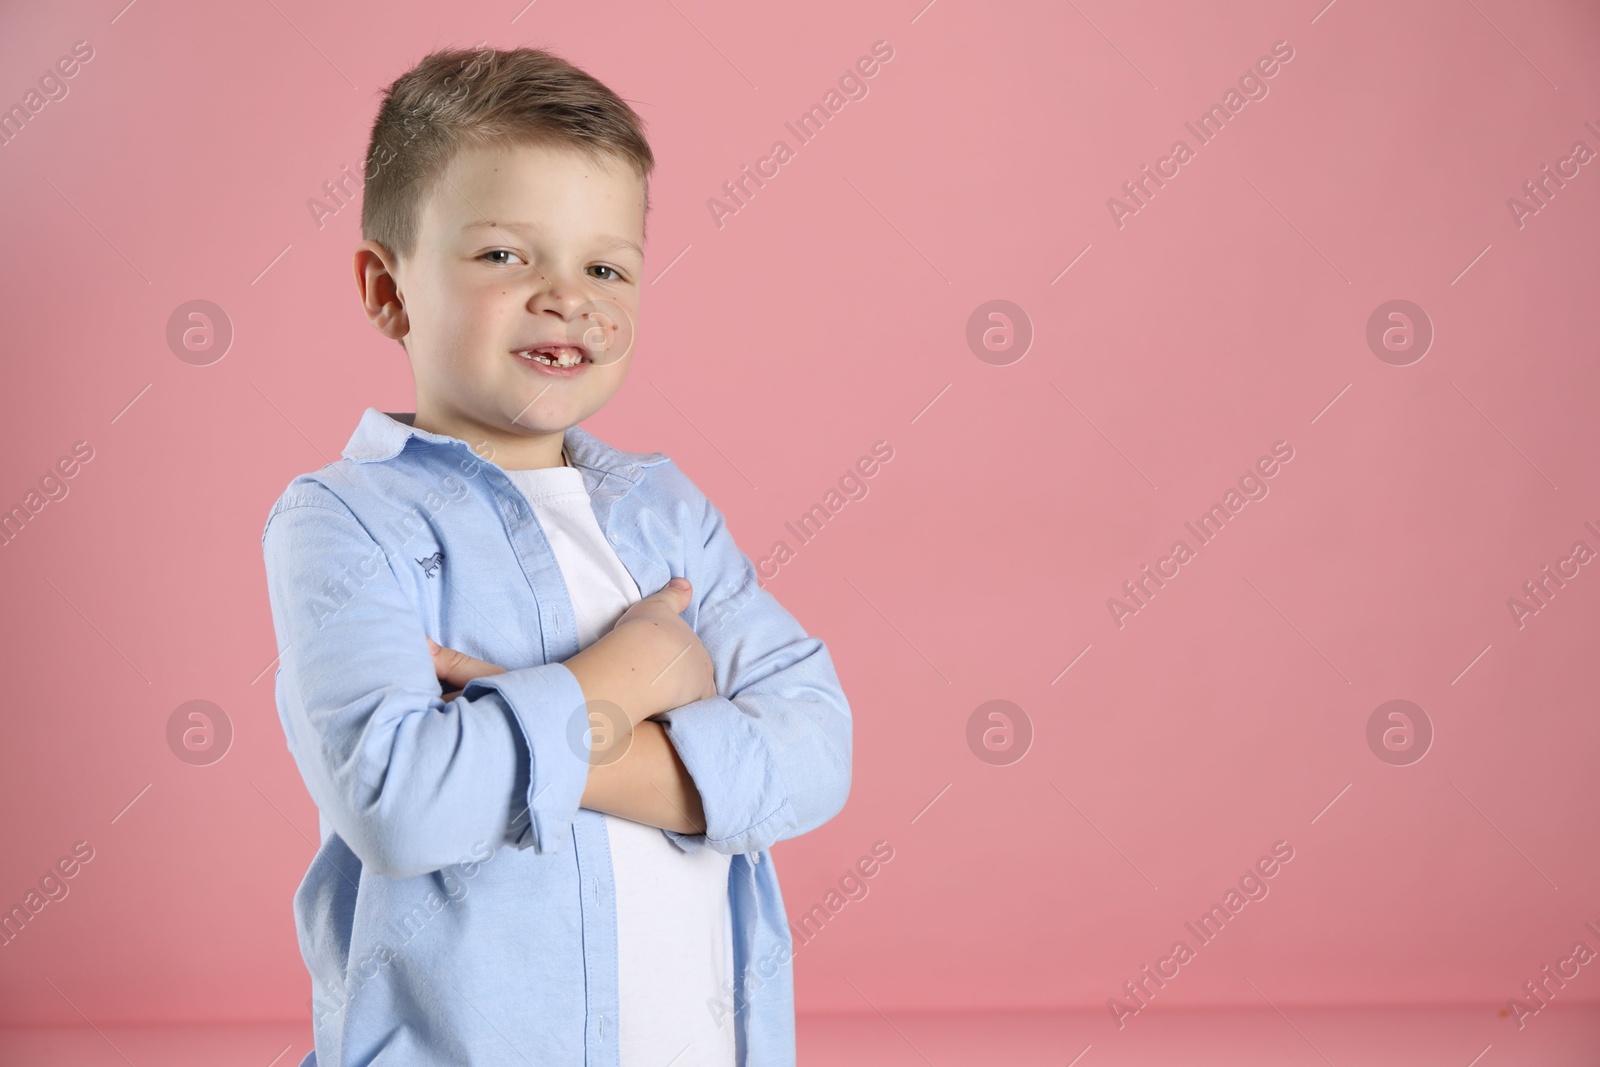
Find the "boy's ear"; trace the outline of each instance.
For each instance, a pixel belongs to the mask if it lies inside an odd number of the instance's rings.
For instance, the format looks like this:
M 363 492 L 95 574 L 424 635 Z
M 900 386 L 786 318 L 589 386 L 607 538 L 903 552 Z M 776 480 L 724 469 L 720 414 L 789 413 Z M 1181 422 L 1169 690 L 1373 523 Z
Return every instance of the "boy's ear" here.
M 374 327 L 392 340 L 401 341 L 409 333 L 409 323 L 396 275 L 396 258 L 381 243 L 368 239 L 361 242 L 355 250 L 353 266 L 359 294 L 364 312 Z

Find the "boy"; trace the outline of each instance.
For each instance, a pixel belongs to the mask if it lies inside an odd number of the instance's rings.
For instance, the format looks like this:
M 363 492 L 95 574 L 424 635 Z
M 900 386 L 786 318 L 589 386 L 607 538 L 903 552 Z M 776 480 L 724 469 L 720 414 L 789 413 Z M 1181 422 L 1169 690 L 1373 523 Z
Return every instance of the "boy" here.
M 436 51 L 389 87 L 371 133 L 355 276 L 368 320 L 405 350 L 415 381 L 415 413 L 365 411 L 339 462 L 294 479 L 269 513 L 262 540 L 279 657 L 275 699 L 289 748 L 320 812 L 321 844 L 293 902 L 301 951 L 313 979 L 315 1049 L 302 1065 L 774 1065 L 795 1063 L 790 935 L 768 847 L 817 827 L 842 809 L 851 781 L 851 715 L 828 652 L 762 587 L 715 506 L 665 454 L 621 452 L 578 426 L 616 393 L 632 361 L 652 157 L 638 116 L 599 81 L 543 50 Z

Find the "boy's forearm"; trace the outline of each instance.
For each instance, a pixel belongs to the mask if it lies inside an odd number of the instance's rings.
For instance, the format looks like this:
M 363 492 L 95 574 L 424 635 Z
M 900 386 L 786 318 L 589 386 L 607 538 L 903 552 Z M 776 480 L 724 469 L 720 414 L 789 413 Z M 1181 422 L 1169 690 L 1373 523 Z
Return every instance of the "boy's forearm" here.
M 564 661 L 564 665 L 572 672 L 584 694 L 585 702 L 592 705 L 597 701 L 609 703 L 619 708 L 629 721 L 625 724 L 612 724 L 619 730 L 632 727 L 661 709 L 649 706 L 648 681 L 615 645 L 603 638 Z
M 704 833 L 705 823 L 700 793 L 673 746 L 662 723 L 650 718 L 634 726 L 630 744 L 626 737 L 617 743 L 629 745 L 624 755 L 614 761 L 591 765 L 579 806 L 685 834 Z

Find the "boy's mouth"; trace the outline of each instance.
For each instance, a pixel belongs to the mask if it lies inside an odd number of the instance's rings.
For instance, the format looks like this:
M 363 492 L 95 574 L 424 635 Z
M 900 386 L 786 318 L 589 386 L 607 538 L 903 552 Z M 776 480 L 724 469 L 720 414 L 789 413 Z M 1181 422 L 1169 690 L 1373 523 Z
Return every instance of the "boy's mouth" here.
M 565 343 L 552 343 L 532 346 L 523 349 L 513 350 L 513 354 L 521 358 L 547 366 L 560 367 L 570 367 L 593 362 L 585 346 Z

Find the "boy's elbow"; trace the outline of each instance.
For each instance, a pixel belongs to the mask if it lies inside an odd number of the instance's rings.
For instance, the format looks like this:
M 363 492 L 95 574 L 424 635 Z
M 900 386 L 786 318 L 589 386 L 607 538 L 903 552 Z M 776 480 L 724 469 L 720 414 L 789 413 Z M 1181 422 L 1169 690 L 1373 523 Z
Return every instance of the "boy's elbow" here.
M 507 826 L 495 823 L 489 798 L 501 795 L 493 784 L 508 767 L 497 766 L 479 774 L 452 773 L 437 761 L 397 758 L 394 753 L 406 747 L 399 740 L 402 722 L 411 721 L 407 743 L 418 749 L 428 748 L 428 737 L 417 735 L 416 722 L 433 714 L 438 699 L 399 691 L 382 697 L 375 706 L 355 705 L 324 717 L 361 721 L 360 735 L 352 741 L 353 727 L 332 736 L 345 742 L 340 746 L 324 745 L 318 761 L 300 763 L 321 814 L 368 872 L 400 881 L 471 861 L 482 849 L 504 843 Z
M 449 852 L 448 843 L 430 831 L 428 813 L 402 801 L 407 792 L 397 779 L 375 793 L 357 789 L 347 792 L 342 804 L 343 818 L 333 818 L 335 828 L 366 871 L 391 879 L 402 880 L 437 871 L 460 860 L 442 857 Z
M 837 732 L 837 739 L 831 777 L 833 802 L 826 819 L 831 819 L 841 811 L 847 801 L 851 786 L 853 767 L 853 717 L 848 703 L 841 692 L 838 698 L 841 725 Z
M 354 850 L 362 861 L 365 870 L 391 880 L 405 880 L 429 872 L 429 868 L 417 864 L 411 859 L 399 854 L 368 851 L 367 856 L 363 856 L 362 851 Z
M 370 826 L 358 834 L 359 842 L 347 842 L 367 871 L 394 880 L 403 880 L 433 873 L 455 864 L 468 862 L 474 856 L 466 851 L 445 859 L 447 849 L 441 850 L 436 843 L 418 842 L 405 832 L 404 825 L 397 829 L 390 826 Z M 481 844 L 474 847 L 473 852 L 481 850 Z
M 826 814 L 822 822 L 829 821 L 840 813 L 846 804 L 851 787 L 852 775 L 851 763 L 848 754 L 834 775 L 833 787 L 830 792 L 831 799 L 826 807 Z
M 348 834 L 341 833 L 350 849 L 360 861 L 364 870 L 389 879 L 401 880 L 436 870 L 440 865 L 429 865 L 418 853 L 413 843 L 406 840 L 405 835 L 394 828 L 391 821 L 387 821 L 372 812 L 357 816 L 357 821 Z
M 841 757 L 830 761 L 828 766 L 813 776 L 804 807 L 809 809 L 809 813 L 799 818 L 796 833 L 807 833 L 830 821 L 842 811 L 847 801 L 850 790 L 852 777 L 849 753 L 847 748 Z

